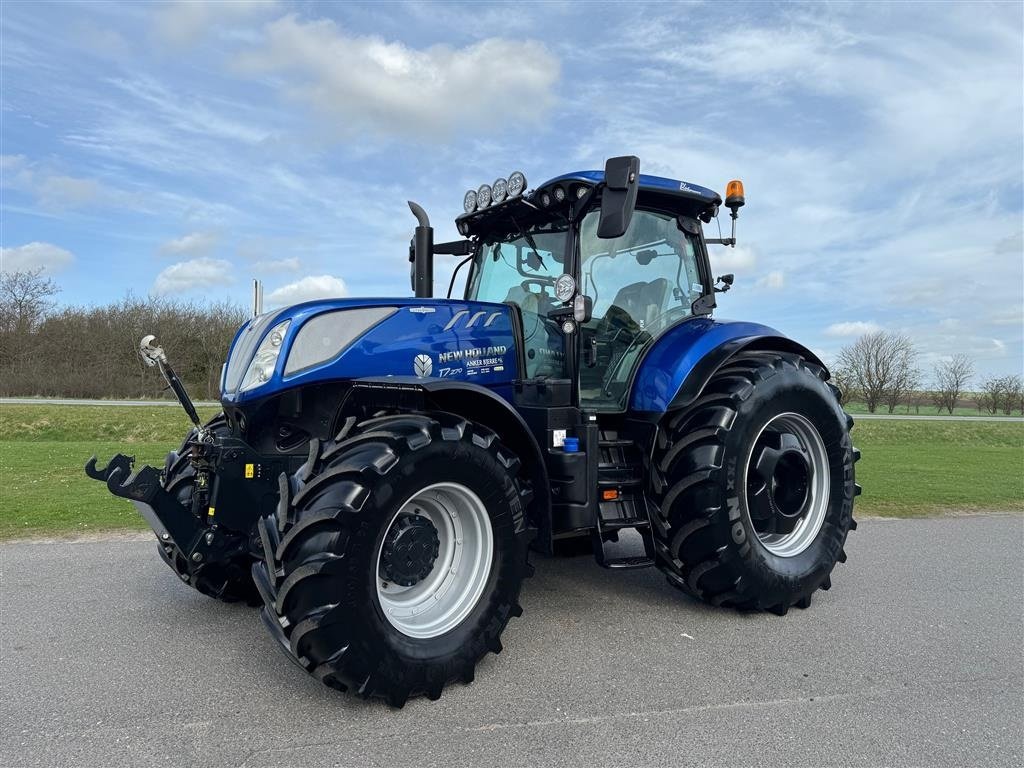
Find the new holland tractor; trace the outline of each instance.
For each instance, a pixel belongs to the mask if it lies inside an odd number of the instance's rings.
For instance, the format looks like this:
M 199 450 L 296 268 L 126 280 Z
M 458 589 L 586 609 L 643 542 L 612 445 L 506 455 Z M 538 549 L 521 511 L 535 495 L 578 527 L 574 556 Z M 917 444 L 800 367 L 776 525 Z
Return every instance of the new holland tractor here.
M 85 470 L 117 496 L 132 500 L 156 533 L 159 554 L 183 581 L 212 598 L 261 604 L 263 623 L 292 661 L 330 686 L 401 706 L 412 695 L 437 698 L 449 681 L 471 682 L 481 657 L 500 650 L 503 629 L 522 612 L 519 599 L 531 547 L 545 553 L 590 547 L 599 565 L 612 569 L 655 567 L 685 594 L 718 606 L 783 614 L 828 587 L 853 521 L 855 447 L 825 365 L 807 348 L 762 324 L 713 319 L 717 295 L 732 285 L 732 275 L 713 278 L 706 246 L 735 244 L 735 220 L 744 200 L 742 183 L 729 182 L 724 203 L 732 218 L 732 238 L 705 239 L 702 225 L 714 220 L 724 200 L 710 188 L 640 173 L 636 156 L 609 159 L 604 170 L 561 175 L 530 190 L 521 172 L 466 193 L 457 228 L 464 239 L 435 245 L 426 212 L 410 202 L 418 222 L 410 249 L 412 298 L 325 299 L 260 313 L 238 330 L 222 372 L 222 414 L 203 425 L 165 353 L 149 335 L 140 351 L 164 376 L 195 425 L 162 467 L 133 469 L 134 458 L 118 454 L 101 470 L 91 458 Z M 464 298 L 432 299 L 434 254 L 462 255 L 469 269 Z

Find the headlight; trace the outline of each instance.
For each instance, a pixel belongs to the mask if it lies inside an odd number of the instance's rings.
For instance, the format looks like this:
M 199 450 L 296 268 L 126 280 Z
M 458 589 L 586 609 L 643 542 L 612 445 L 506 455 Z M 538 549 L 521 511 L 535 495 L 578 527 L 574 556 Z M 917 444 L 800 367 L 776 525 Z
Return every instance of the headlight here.
M 478 208 L 482 210 L 490 204 L 491 196 L 491 186 L 484 184 L 477 189 L 477 200 Z
M 509 175 L 507 183 L 507 193 L 509 197 L 514 197 L 524 193 L 526 186 L 526 180 L 525 176 L 522 172 L 516 171 Z
M 477 204 L 477 193 L 473 189 L 466 192 L 464 199 L 464 209 L 467 214 L 473 212 Z
M 507 197 L 507 184 L 506 180 L 502 178 L 499 178 L 493 182 L 491 196 L 494 203 L 501 203 Z
M 284 369 L 284 376 L 288 377 L 327 362 L 336 357 L 373 327 L 399 310 L 394 307 L 369 307 L 331 311 L 315 316 L 302 325 L 293 339 Z
M 240 387 L 240 391 L 245 391 L 264 384 L 272 377 L 291 320 L 275 325 L 261 342 L 247 370 Z

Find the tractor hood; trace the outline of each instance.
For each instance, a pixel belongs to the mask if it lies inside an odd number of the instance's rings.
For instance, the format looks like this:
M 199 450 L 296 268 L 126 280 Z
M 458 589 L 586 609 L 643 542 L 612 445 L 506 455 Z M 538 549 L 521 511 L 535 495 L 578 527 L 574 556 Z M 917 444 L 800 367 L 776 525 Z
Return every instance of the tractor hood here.
M 222 373 L 221 394 L 222 402 L 236 404 L 272 395 L 290 388 L 330 380 L 388 376 L 455 379 L 493 387 L 509 384 L 518 376 L 518 364 L 514 341 L 510 306 L 502 304 L 456 300 L 405 298 L 319 299 L 262 314 L 243 325 L 234 338 Z

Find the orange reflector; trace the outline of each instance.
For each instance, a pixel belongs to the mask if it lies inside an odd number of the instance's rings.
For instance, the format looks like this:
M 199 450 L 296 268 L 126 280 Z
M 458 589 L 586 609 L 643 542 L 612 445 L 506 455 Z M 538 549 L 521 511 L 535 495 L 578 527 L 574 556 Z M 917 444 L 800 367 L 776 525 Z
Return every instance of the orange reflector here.
M 617 500 L 619 497 L 619 491 L 615 489 L 608 489 L 602 491 L 602 500 L 607 501 Z

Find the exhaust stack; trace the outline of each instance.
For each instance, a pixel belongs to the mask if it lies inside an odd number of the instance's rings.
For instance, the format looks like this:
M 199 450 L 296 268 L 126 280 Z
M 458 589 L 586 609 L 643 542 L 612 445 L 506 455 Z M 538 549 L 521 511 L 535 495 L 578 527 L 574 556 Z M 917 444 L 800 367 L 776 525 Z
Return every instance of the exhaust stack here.
M 408 204 L 418 223 L 410 250 L 410 260 L 412 264 L 411 278 L 415 298 L 431 298 L 433 290 L 433 230 L 429 223 L 429 219 L 424 209 L 416 203 L 408 200 Z

